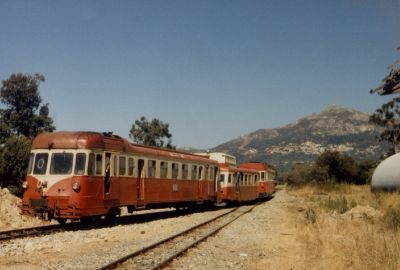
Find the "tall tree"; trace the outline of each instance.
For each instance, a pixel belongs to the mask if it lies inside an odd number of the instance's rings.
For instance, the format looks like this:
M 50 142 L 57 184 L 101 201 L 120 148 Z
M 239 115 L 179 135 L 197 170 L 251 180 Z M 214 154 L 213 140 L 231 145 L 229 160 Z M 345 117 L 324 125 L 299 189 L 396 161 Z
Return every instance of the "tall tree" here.
M 28 162 L 31 142 L 32 138 L 42 131 L 54 131 L 53 120 L 49 116 L 49 109 L 48 104 L 41 105 L 42 99 L 39 94 L 39 84 L 45 80 L 44 76 L 39 74 L 32 76 L 27 74 L 17 73 L 10 76 L 7 80 L 3 80 L 0 90 L 0 100 L 1 104 L 0 113 L 0 187 L 11 187 L 14 192 L 21 196 L 21 184 L 25 176 Z
M 39 74 L 32 76 L 28 74 L 16 73 L 18 74 L 13 74 L 6 80 L 2 80 L 2 86 L 0 90 L 0 100 L 4 105 L 6 109 L 0 109 L 0 142 L 3 142 L 12 135 L 22 135 L 31 138 L 44 131 L 52 131 L 56 128 L 53 125 L 53 121 L 49 116 L 49 111 L 48 104 L 41 105 L 42 101 L 38 90 L 40 82 L 44 82 L 45 79 L 43 75 Z
M 370 122 L 384 128 L 380 136 L 380 140 L 389 142 L 392 146 L 390 150 L 389 149 L 389 154 L 396 153 L 400 151 L 399 143 L 400 141 L 400 97 L 395 97 L 390 101 L 384 104 L 371 115 Z M 390 70 L 389 74 L 382 80 L 382 84 L 378 87 L 369 91 L 371 94 L 376 93 L 380 95 L 386 95 L 400 93 L 400 60 L 398 60 L 392 64 L 388 67 Z M 400 51 L 400 47 L 396 49 Z
M 141 144 L 152 146 L 160 147 L 175 148 L 171 144 L 171 139 L 172 135 L 169 132 L 169 124 L 164 123 L 160 120 L 155 118 L 149 121 L 143 115 L 140 119 L 135 121 L 131 128 L 129 137 L 135 142 Z

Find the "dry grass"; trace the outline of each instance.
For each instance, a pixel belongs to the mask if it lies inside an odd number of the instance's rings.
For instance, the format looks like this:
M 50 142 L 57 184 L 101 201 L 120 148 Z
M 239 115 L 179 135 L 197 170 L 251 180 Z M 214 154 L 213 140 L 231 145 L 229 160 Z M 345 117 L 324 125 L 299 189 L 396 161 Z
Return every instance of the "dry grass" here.
M 309 259 L 309 268 L 318 269 L 400 269 L 400 193 L 371 193 L 368 186 L 342 185 L 293 187 L 287 188 L 290 194 L 304 198 L 306 202 L 306 209 L 303 214 L 298 216 L 299 227 L 301 241 L 305 244 L 304 256 Z

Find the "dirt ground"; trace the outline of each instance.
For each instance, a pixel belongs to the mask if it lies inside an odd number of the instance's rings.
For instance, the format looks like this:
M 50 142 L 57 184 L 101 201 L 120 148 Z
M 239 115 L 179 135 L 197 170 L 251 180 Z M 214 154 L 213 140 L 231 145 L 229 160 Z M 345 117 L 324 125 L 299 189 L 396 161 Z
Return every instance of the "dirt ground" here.
M 373 209 L 362 207 L 342 215 L 319 214 L 319 220 L 314 224 L 309 224 L 305 218 L 305 214 L 309 202 L 301 196 L 287 192 L 286 188 L 280 188 L 272 199 L 258 206 L 250 213 L 243 216 L 218 233 L 174 261 L 166 269 L 359 269 L 379 269 L 379 263 L 374 264 L 362 262 L 362 257 L 348 258 L 348 249 L 361 248 L 357 228 L 370 226 L 371 219 L 358 219 L 357 216 L 378 215 Z M 17 239 L 0 244 L 0 269 L 95 269 L 115 259 L 212 217 L 228 210 L 227 208 L 217 210 L 197 213 L 138 224 L 120 225 L 114 227 L 74 232 L 64 232 L 46 236 L 21 239 Z M 353 236 L 345 237 L 342 232 L 342 228 L 355 231 Z M 397 264 L 392 264 L 392 269 L 396 269 Z M 364 254 L 368 255 L 369 246 Z M 325 226 L 329 230 L 320 230 Z

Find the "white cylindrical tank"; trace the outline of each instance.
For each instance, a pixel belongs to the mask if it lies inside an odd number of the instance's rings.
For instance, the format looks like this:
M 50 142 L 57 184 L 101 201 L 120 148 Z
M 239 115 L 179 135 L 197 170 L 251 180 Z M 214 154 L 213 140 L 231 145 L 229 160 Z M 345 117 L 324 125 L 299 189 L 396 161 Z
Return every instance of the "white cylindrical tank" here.
M 384 160 L 378 165 L 373 174 L 371 184 L 371 191 L 382 190 L 400 190 L 400 153 L 397 154 L 393 155 Z

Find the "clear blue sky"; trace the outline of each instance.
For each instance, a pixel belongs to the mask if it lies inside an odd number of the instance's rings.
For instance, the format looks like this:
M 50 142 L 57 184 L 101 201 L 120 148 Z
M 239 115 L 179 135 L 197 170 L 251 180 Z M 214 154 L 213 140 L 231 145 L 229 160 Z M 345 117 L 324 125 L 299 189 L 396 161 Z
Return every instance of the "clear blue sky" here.
M 370 89 L 376 87 L 388 72 L 387 66 L 400 57 L 396 49 L 400 44 L 400 0 L 371 0 L 299 1 L 295 0 L 241 1 L 198 0 L 122 1 L 4 1 L 0 2 L 0 80 L 6 79 L 14 72 L 45 74 L 46 81 L 39 86 L 43 101 L 50 103 L 50 113 L 58 130 L 78 130 L 111 131 L 127 138 L 132 123 L 142 115 L 150 119 L 156 117 L 169 124 L 174 145 L 210 148 L 257 129 L 279 127 L 311 113 L 317 113 L 330 104 L 372 112 L 389 98 L 368 94 Z

